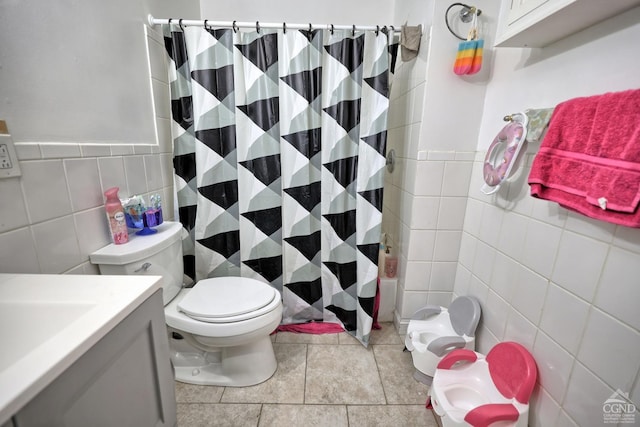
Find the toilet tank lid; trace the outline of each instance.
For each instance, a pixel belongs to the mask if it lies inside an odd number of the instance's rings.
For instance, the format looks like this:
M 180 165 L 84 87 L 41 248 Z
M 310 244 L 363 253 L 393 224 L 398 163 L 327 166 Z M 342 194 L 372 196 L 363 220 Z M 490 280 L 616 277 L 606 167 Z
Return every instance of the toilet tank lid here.
M 158 232 L 152 235 L 140 236 L 133 233 L 129 235 L 129 242 L 124 244 L 116 245 L 112 243 L 94 252 L 89 255 L 91 263 L 98 265 L 123 265 L 138 261 L 149 257 L 161 251 L 180 239 L 182 227 L 182 223 L 177 222 L 166 221 L 154 229 Z

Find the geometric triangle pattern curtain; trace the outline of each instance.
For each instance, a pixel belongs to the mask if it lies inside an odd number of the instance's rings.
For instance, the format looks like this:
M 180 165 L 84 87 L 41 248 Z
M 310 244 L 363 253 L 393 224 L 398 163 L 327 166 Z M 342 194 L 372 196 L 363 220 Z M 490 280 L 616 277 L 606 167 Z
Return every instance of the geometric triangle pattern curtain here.
M 252 277 L 270 284 L 281 292 L 284 306 L 282 323 L 331 322 L 340 324 L 366 346 L 373 321 L 374 298 L 376 294 L 378 246 L 381 230 L 389 86 L 398 45 L 389 45 L 386 33 L 373 31 L 281 30 L 240 31 L 164 25 L 165 45 L 171 61 L 170 70 L 175 182 L 179 218 L 184 228 L 185 273 L 197 281 L 206 277 L 235 276 Z

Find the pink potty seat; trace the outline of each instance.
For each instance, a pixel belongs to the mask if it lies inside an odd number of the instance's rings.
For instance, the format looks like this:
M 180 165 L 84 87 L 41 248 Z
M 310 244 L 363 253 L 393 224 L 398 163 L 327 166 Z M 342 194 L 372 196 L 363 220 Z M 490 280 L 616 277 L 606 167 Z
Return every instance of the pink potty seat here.
M 528 117 L 523 113 L 517 113 L 504 118 L 510 122 L 498 133 L 487 150 L 483 167 L 483 176 L 485 183 L 481 188 L 481 191 L 486 194 L 492 194 L 499 190 L 501 183 L 510 176 L 519 154 L 520 150 L 526 139 Z

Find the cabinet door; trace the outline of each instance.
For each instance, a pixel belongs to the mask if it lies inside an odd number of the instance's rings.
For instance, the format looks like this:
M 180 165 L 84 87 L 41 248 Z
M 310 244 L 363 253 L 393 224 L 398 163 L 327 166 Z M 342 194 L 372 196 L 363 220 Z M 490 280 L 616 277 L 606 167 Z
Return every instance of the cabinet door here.
M 174 426 L 176 422 L 175 388 L 169 354 L 161 291 L 157 291 L 143 303 L 22 409 L 14 418 L 16 425 L 23 427 L 111 427 Z
M 526 15 L 550 0 L 512 0 L 511 6 L 508 19 L 508 23 L 509 25 Z

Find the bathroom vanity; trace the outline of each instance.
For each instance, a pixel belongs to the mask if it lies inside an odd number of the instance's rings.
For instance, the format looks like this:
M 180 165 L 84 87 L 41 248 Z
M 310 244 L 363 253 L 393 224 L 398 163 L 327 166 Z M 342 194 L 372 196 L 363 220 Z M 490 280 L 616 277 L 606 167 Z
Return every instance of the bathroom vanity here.
M 61 426 L 173 426 L 177 423 L 174 383 L 163 311 L 161 276 L 101 276 L 0 274 L 0 343 L 0 427 Z

